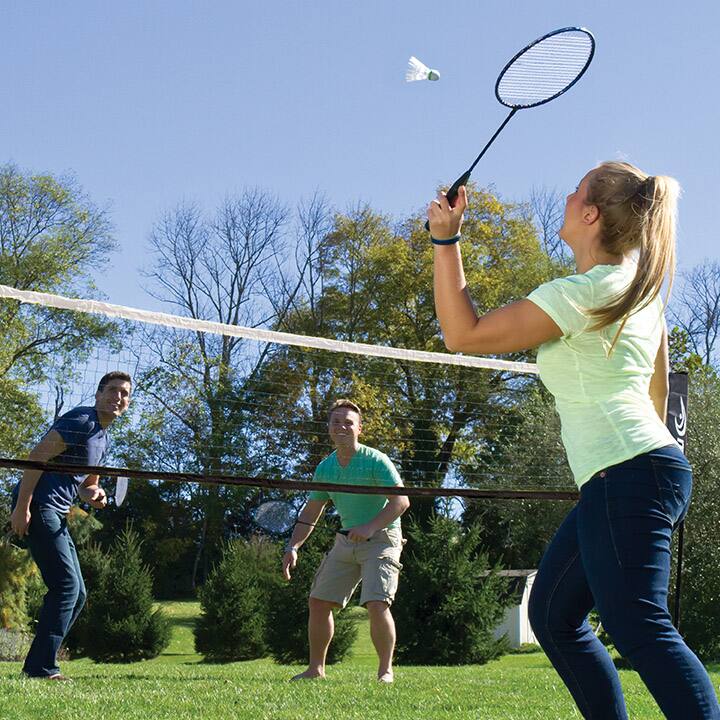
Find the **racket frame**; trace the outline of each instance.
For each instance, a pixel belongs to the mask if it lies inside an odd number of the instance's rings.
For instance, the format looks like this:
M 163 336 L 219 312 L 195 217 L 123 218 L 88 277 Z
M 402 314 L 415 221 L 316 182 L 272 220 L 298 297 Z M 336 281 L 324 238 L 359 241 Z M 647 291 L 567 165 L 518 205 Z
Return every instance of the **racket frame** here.
M 499 74 L 495 84 L 495 94 L 497 99 L 501 104 L 514 110 L 526 109 L 540 106 L 555 99 L 565 93 L 577 83 L 587 70 L 594 56 L 595 52 L 596 44 L 594 36 L 591 31 L 583 27 L 578 27 L 570 26 L 550 32 L 535 40 L 514 55 L 512 59 L 508 61 Z M 587 35 L 590 40 L 590 52 L 583 67 L 576 76 L 575 79 L 555 94 L 542 100 L 526 105 L 509 104 L 502 99 L 499 92 L 500 83 L 508 70 L 518 59 L 534 46 L 556 35 L 572 31 L 581 32 Z M 507 120 L 503 124 L 500 129 L 506 124 Z
M 298 519 L 299 512 L 295 506 L 289 501 L 273 499 L 275 500 L 267 500 L 258 506 L 253 514 L 253 523 L 264 532 L 276 537 L 283 537 L 291 533 L 295 525 L 300 524 L 322 529 L 341 534 L 347 536 L 350 531 L 342 529 L 336 529 L 320 523 L 309 523 Z M 255 514 L 261 508 L 265 505 L 274 504 L 282 504 L 293 512 L 288 512 L 288 518 L 292 520 L 292 524 L 286 531 L 274 531 L 268 526 L 263 524 L 256 519 Z
M 486 144 L 470 166 L 451 186 L 445 194 L 449 204 L 453 206 L 460 187 L 466 185 L 473 170 L 500 133 L 518 110 L 533 108 L 542 105 L 555 99 L 574 86 L 587 70 L 595 54 L 596 43 L 593 35 L 587 28 L 570 26 L 554 30 L 546 34 L 530 43 L 514 55 L 512 59 L 508 61 L 499 74 L 495 84 L 495 94 L 497 99 L 503 106 L 511 108 L 510 112 Z M 508 69 L 524 54 L 533 47 L 547 39 L 556 35 L 573 31 L 586 33 L 590 40 L 591 46 L 590 52 L 584 66 L 573 80 L 561 90 L 549 97 L 534 103 L 526 105 L 512 105 L 502 100 L 499 93 L 499 86 Z M 425 224 L 425 229 L 429 231 L 429 220 Z

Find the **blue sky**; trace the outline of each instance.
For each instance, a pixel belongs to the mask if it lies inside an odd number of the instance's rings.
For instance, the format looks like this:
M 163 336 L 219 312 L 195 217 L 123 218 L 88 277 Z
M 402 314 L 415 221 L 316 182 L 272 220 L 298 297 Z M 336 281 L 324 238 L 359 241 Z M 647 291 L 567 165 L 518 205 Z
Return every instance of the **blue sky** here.
M 96 204 L 108 205 L 121 251 L 96 282 L 112 302 L 152 308 L 158 304 L 144 293 L 139 269 L 148 263 L 145 239 L 160 214 L 185 198 L 211 209 L 226 195 L 250 185 L 269 189 L 290 205 L 318 189 L 340 209 L 365 200 L 378 210 L 400 218 L 427 204 L 439 182 L 451 182 L 465 169 L 507 113 L 493 96 L 495 78 L 507 59 L 529 41 L 557 27 L 580 24 L 594 31 L 598 44 L 596 57 L 588 73 L 569 94 L 543 107 L 518 113 L 475 170 L 476 182 L 493 185 L 505 200 L 523 200 L 535 185 L 570 191 L 587 169 L 603 159 L 624 158 L 652 173 L 675 175 L 684 187 L 679 243 L 679 263 L 685 268 L 718 255 L 713 217 L 720 181 L 718 142 L 720 108 L 715 90 L 720 62 L 720 3 L 655 0 L 481 2 L 466 0 L 453 3 L 326 0 L 262 3 L 240 0 L 103 2 L 11 0 L 0 9 L 0 59 L 3 69 L 4 101 L 0 116 L 1 162 L 13 161 L 25 170 L 59 173 L 72 171 Z M 442 72 L 440 83 L 404 83 L 406 60 L 413 54 Z

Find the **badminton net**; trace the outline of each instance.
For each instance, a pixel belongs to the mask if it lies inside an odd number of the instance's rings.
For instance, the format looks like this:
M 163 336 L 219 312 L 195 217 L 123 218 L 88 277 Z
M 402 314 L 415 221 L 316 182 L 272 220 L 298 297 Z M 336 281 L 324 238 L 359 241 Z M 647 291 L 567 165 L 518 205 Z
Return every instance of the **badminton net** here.
M 0 287 L 0 303 L 19 315 L 45 312 L 60 317 L 77 312 L 107 324 L 108 339 L 68 359 L 67 354 L 50 355 L 43 372 L 29 379 L 23 389 L 36 408 L 37 432 L 21 446 L 6 442 L 0 449 L 0 465 L 6 472 L 47 467 L 27 460 L 27 452 L 58 416 L 77 406 L 92 406 L 100 377 L 118 369 L 133 377 L 133 396 L 129 411 L 111 428 L 112 444 L 102 466 L 84 469 L 107 477 L 127 476 L 150 481 L 193 482 L 258 489 L 306 491 L 316 465 L 332 450 L 327 433 L 327 411 L 334 399 L 349 398 L 363 410 L 362 442 L 383 451 L 393 460 L 406 485 L 405 495 L 568 499 L 576 494 L 561 448 L 557 416 L 539 386 L 535 364 L 348 342 L 218 323 L 98 302 Z M 377 492 L 381 489 L 355 487 L 347 492 Z

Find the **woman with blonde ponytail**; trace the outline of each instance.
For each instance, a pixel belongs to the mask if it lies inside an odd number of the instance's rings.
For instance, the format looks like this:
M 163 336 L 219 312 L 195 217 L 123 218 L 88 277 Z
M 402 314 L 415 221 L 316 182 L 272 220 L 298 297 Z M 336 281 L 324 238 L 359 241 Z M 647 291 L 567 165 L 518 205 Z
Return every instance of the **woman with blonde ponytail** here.
M 537 363 L 541 379 L 555 399 L 569 463 L 581 496 L 547 548 L 534 583 L 530 603 L 530 618 L 535 634 L 585 718 L 628 718 L 619 678 L 611 658 L 587 622 L 588 613 L 595 607 L 615 646 L 640 675 L 666 717 L 679 720 L 720 719 L 720 706 L 706 671 L 673 626 L 667 605 L 672 533 L 688 511 L 693 477 L 688 463 L 665 426 L 669 368 L 662 285 L 671 286 L 674 271 L 677 182 L 670 177 L 650 176 L 625 162 L 606 162 L 588 172 L 567 200 L 560 236 L 574 253 L 576 274 L 543 284 L 524 299 L 478 317 L 467 291 L 459 242 L 467 195 L 462 187 L 452 208 L 442 193 L 429 207 L 428 216 L 435 257 L 434 289 L 436 310 L 447 349 L 480 354 L 506 353 L 538 347 Z

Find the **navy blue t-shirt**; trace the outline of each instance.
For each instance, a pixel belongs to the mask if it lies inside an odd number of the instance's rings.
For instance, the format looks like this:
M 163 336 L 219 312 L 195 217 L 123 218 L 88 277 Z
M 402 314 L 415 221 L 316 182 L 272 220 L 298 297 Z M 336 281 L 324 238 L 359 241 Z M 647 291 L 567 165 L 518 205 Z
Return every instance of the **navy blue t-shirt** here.
M 108 435 L 106 430 L 102 428 L 95 407 L 76 407 L 58 418 L 51 428 L 63 438 L 66 448 L 61 454 L 50 460 L 52 462 L 84 466 L 92 466 L 101 465 L 108 446 Z M 50 507 L 63 514 L 69 511 L 78 493 L 78 487 L 87 478 L 87 474 L 73 475 L 64 473 L 47 471 L 42 473 L 33 494 L 32 502 L 40 506 Z M 20 483 L 18 483 L 13 492 L 16 501 Z

